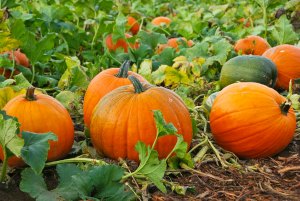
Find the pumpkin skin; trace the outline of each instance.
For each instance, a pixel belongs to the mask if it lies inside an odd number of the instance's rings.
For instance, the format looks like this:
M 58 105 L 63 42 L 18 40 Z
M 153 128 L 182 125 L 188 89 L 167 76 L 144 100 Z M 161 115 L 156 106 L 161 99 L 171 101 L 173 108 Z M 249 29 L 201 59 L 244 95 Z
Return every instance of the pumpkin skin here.
M 127 19 L 127 26 L 129 27 L 129 31 L 134 35 L 136 35 L 139 31 L 140 25 L 134 17 L 130 16 L 128 16 Z
M 171 23 L 171 19 L 167 17 L 160 16 L 155 18 L 150 22 L 155 26 L 160 26 L 167 25 L 167 26 Z
M 52 97 L 44 94 L 34 94 L 35 100 L 27 100 L 24 95 L 20 95 L 14 98 L 7 103 L 3 109 L 9 115 L 17 118 L 20 124 L 20 132 L 27 131 L 36 133 L 40 133 L 53 132 L 57 136 L 58 140 L 56 141 L 49 141 L 50 147 L 47 160 L 50 161 L 60 159 L 68 154 L 72 147 L 74 140 L 74 129 L 72 120 L 69 114 L 62 104 Z M 25 165 L 22 159 L 15 157 L 11 157 L 8 161 L 9 166 L 13 167 Z M 1 148 L 0 150 L 0 157 L 3 161 L 3 153 Z
M 17 65 L 20 65 L 29 68 L 30 66 L 29 60 L 28 59 L 26 55 L 19 50 L 21 49 L 18 49 L 14 51 L 5 52 L 2 54 L 6 54 L 10 55 L 8 57 L 11 61 L 14 57 L 14 59 Z M 11 74 L 11 70 L 6 70 L 4 75 L 7 79 L 10 78 Z M 19 71 L 15 69 L 13 73 L 13 75 L 19 74 L 20 73 Z M 0 69 L 0 74 L 2 74 L 4 69 L 1 66 Z M 13 56 L 12 54 L 13 52 Z
M 242 54 L 245 54 L 250 55 L 248 54 L 257 55 L 261 55 L 267 50 L 271 47 L 267 41 L 263 38 L 259 36 L 257 36 L 251 35 L 237 41 L 234 47 L 234 50 L 238 53 L 241 51 Z
M 138 154 L 134 147 L 138 141 L 142 141 L 147 145 L 152 145 L 156 136 L 156 128 L 152 110 L 160 110 L 165 118 L 166 122 L 171 122 L 177 129 L 179 134 L 182 134 L 185 142 L 190 145 L 192 138 L 192 124 L 188 110 L 179 96 L 170 90 L 162 87 L 153 86 L 143 82 L 141 87 L 130 85 L 124 86 L 114 90 L 105 96 L 98 104 L 94 110 L 90 127 L 90 134 L 92 142 L 96 150 L 113 159 L 124 158 L 139 161 Z M 167 135 L 159 138 L 155 148 L 158 152 L 160 158 L 167 157 L 177 142 L 176 136 Z M 143 87 L 143 91 L 134 91 Z
M 221 147 L 234 153 L 241 158 L 259 158 L 271 156 L 276 154 L 283 150 L 290 142 L 293 138 L 296 127 L 296 118 L 293 110 L 290 106 L 281 108 L 281 104 L 288 100 L 273 89 L 261 84 L 252 82 L 241 82 L 232 84 L 223 89 L 216 98 L 213 104 L 210 115 L 210 125 L 213 136 L 216 141 Z
M 116 43 L 114 43 L 112 38 L 112 34 L 109 34 L 106 38 L 106 45 L 109 51 L 115 51 L 119 48 L 123 48 L 124 52 L 127 53 L 128 51 L 129 46 L 127 42 L 123 39 L 121 39 L 121 38 L 116 41 Z M 136 43 L 130 44 L 130 47 L 134 49 L 136 49 L 140 46 L 139 45 L 136 41 Z M 126 33 L 125 36 L 126 38 L 130 38 L 132 37 L 131 35 Z
M 130 65 L 130 61 L 125 61 L 120 68 L 110 68 L 105 70 L 101 72 L 93 78 L 88 87 L 84 97 L 83 107 L 84 117 L 84 122 L 87 128 L 89 128 L 91 120 L 92 113 L 94 109 L 97 104 L 101 99 L 103 97 L 108 93 L 117 88 L 121 86 L 132 84 L 131 83 L 128 78 L 127 79 L 128 75 L 132 75 L 136 76 L 139 80 L 143 82 L 147 82 L 143 77 L 131 71 L 127 71 Z
M 221 70 L 220 77 L 220 81 L 219 81 L 221 88 L 222 88 L 238 81 L 241 82 L 255 82 L 260 83 L 266 85 L 270 87 L 274 87 L 277 79 L 277 70 L 275 64 L 271 60 L 261 56 L 249 55 L 242 55 L 233 58 L 227 61 L 223 66 Z
M 289 86 L 289 83 L 290 79 L 295 79 L 300 78 L 300 48 L 297 47 L 292 45 L 284 44 L 285 45 L 280 45 L 272 48 L 266 51 L 262 56 L 268 58 L 273 61 L 276 65 L 278 73 L 278 78 L 276 83 L 276 87 L 278 88 L 282 88 L 288 90 Z

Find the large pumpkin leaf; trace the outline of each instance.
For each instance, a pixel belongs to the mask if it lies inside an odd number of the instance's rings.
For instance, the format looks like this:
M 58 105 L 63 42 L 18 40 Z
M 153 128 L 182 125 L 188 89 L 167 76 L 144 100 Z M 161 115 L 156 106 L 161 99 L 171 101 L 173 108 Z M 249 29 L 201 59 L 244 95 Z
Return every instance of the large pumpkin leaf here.
M 293 29 L 293 27 L 289 20 L 287 19 L 286 15 L 282 15 L 279 19 L 275 24 L 275 28 L 272 32 L 272 37 L 280 44 L 292 44 L 297 41 L 299 40 L 299 36 Z
M 32 197 L 39 201 L 50 201 L 63 199 L 68 200 L 90 199 L 93 200 L 108 200 L 112 201 L 127 200 L 133 200 L 133 193 L 125 190 L 125 186 L 120 181 L 124 173 L 123 169 L 114 165 L 110 165 L 99 167 L 94 167 L 83 171 L 74 164 L 62 164 L 56 167 L 59 178 L 59 182 L 60 182 L 56 188 L 50 191 L 48 190 L 42 175 L 40 174 L 36 174 L 32 169 L 28 168 L 21 173 L 22 177 L 20 188 L 23 192 L 27 192 Z
M 48 140 L 52 140 L 57 141 L 57 136 L 51 132 L 46 133 L 42 134 L 38 134 L 29 132 L 24 132 L 23 130 L 22 135 L 23 140 L 24 138 L 24 146 L 22 147 L 21 154 L 22 159 L 29 165 L 30 165 L 33 170 L 39 175 L 42 171 L 45 165 L 45 161 L 47 160 L 48 151 L 50 147 L 48 141 Z

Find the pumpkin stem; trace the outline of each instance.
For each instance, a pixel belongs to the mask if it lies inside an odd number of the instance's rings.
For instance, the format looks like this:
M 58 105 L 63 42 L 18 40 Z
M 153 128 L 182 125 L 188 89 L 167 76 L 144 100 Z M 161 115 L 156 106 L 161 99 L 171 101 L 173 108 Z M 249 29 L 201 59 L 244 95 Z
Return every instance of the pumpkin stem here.
M 35 89 L 35 87 L 31 86 L 29 87 L 27 88 L 29 89 L 27 89 L 25 98 L 29 101 L 33 101 L 36 100 L 36 97 L 34 93 Z
M 128 79 L 130 80 L 134 87 L 135 91 L 135 93 L 141 93 L 145 91 L 145 90 L 142 85 L 141 83 L 135 76 L 131 75 L 127 77 L 129 78 Z
M 283 102 L 280 106 L 280 107 L 282 114 L 287 115 L 289 110 L 291 106 L 291 102 L 290 101 L 287 101 Z
M 128 72 L 131 62 L 130 60 L 125 60 L 121 66 L 119 70 L 119 71 L 115 76 L 119 78 L 127 78 L 128 76 Z

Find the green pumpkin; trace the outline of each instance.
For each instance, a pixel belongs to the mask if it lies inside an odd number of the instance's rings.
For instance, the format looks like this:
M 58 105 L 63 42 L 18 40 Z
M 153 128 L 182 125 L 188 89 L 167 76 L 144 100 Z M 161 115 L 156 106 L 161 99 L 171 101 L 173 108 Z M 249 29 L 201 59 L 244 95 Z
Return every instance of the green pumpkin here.
M 275 85 L 277 77 L 277 69 L 275 64 L 271 60 L 261 56 L 249 55 L 242 55 L 233 58 L 227 61 L 223 66 L 220 75 L 220 81 L 219 81 L 221 88 L 223 88 L 233 83 L 238 82 L 255 82 L 260 83 L 273 88 Z
M 209 113 L 213 104 L 214 101 L 219 92 L 215 92 L 211 94 L 210 94 L 206 99 L 203 105 L 204 107 L 208 112 Z

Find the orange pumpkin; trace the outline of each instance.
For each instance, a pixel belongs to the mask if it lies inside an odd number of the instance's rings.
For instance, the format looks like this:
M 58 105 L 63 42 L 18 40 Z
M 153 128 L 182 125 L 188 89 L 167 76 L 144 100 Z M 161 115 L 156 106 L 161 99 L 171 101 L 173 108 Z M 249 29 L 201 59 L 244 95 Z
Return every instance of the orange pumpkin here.
M 241 158 L 258 158 L 271 156 L 276 154 L 283 150 L 292 140 L 296 127 L 296 120 L 295 113 L 286 99 L 273 89 L 261 84 L 252 82 L 241 82 L 232 84 L 224 88 L 218 95 L 213 103 L 210 115 L 210 125 L 213 136 L 216 141 L 221 147 L 234 153 Z
M 162 44 L 158 46 L 157 52 L 158 54 L 162 52 L 165 48 L 170 47 L 174 48 L 175 49 L 177 50 L 175 51 L 179 51 L 179 45 L 184 44 L 182 43 L 186 43 L 188 47 L 189 47 L 193 46 L 194 42 L 192 40 L 188 40 L 187 42 L 187 39 L 183 37 L 179 37 L 181 38 L 170 38 L 167 43 L 168 44 Z
M 171 23 L 171 19 L 167 17 L 160 16 L 155 18 L 150 22 L 154 25 L 157 26 L 167 25 L 167 26 Z
M 248 54 L 257 55 L 262 55 L 265 51 L 271 47 L 267 41 L 263 38 L 259 36 L 255 36 L 251 35 L 252 36 L 248 36 L 245 38 L 238 40 L 235 45 L 234 48 L 237 53 L 242 52 L 240 53 L 245 54 L 250 55 Z
M 125 61 L 120 68 L 110 68 L 105 70 L 101 72 L 93 78 L 88 87 L 84 97 L 83 107 L 84 115 L 84 121 L 86 126 L 88 127 L 90 126 L 91 118 L 93 110 L 102 97 L 103 97 L 108 93 L 113 90 L 121 86 L 128 85 L 132 83 L 127 79 L 128 75 L 133 75 L 137 77 L 140 81 L 145 82 L 147 81 L 141 76 L 131 71 L 128 71 L 130 65 L 130 61 Z
M 262 56 L 266 57 L 273 61 L 276 65 L 278 73 L 278 78 L 276 83 L 276 87 L 279 88 L 288 89 L 289 87 L 289 81 L 295 79 L 300 78 L 300 48 L 292 45 L 285 44 L 283 45 L 279 45 L 270 49 L 265 52 Z
M 71 149 L 73 144 L 74 138 L 74 129 L 73 125 L 72 120 L 69 114 L 62 104 L 52 97 L 44 94 L 34 94 L 34 88 L 30 87 L 27 91 L 26 96 L 20 95 L 14 98 L 7 103 L 3 109 L 8 115 L 16 117 L 21 125 L 20 132 L 27 131 L 36 133 L 40 133 L 53 132 L 57 136 L 58 140 L 56 141 L 50 141 L 50 149 L 48 153 L 48 160 L 50 161 L 59 159 L 67 155 Z M 24 165 L 24 162 L 20 158 L 12 157 L 8 159 L 8 164 L 13 167 L 18 166 Z M 0 149 L 0 157 L 3 161 L 3 156 L 2 149 Z
M 153 86 L 147 83 L 141 83 L 133 75 L 128 77 L 133 83 L 133 85 L 124 86 L 114 90 L 105 96 L 97 105 L 93 112 L 90 128 L 90 134 L 92 142 L 96 150 L 113 159 L 126 158 L 133 160 L 138 161 L 138 154 L 134 148 L 137 142 L 141 141 L 148 145 L 152 145 L 156 136 L 156 128 L 153 116 L 153 110 L 160 110 L 167 122 L 171 122 L 178 129 L 178 133 L 183 135 L 184 140 L 190 145 L 192 138 L 192 125 L 188 109 L 184 104 L 180 97 L 172 91 L 166 88 Z M 159 157 L 164 158 L 169 154 L 175 145 L 177 140 L 176 136 L 167 135 L 159 138 L 155 149 L 159 152 Z
M 127 19 L 127 26 L 129 26 L 129 31 L 134 35 L 136 35 L 139 31 L 140 25 L 134 17 L 130 16 L 128 16 Z
M 19 50 L 21 49 L 18 49 L 14 51 L 5 52 L 2 54 L 8 54 L 8 57 L 11 61 L 14 57 L 14 59 L 17 65 L 21 65 L 25 67 L 29 68 L 30 64 L 29 65 L 29 61 L 26 55 Z M 5 70 L 5 72 L 4 76 L 7 78 L 9 78 L 11 74 L 11 71 L 9 70 Z M 13 73 L 13 75 L 20 73 L 18 70 L 15 70 Z M 4 70 L 1 66 L 0 69 L 0 76 L 3 72 Z
M 126 53 L 128 52 L 129 45 L 130 45 L 131 48 L 136 49 L 140 46 L 139 45 L 137 42 L 129 44 L 128 46 L 128 43 L 123 39 L 119 39 L 114 43 L 112 38 L 112 34 L 109 34 L 106 38 L 106 47 L 111 51 L 115 51 L 119 48 L 123 48 Z M 126 33 L 125 36 L 126 38 L 130 38 L 132 37 L 131 35 Z

